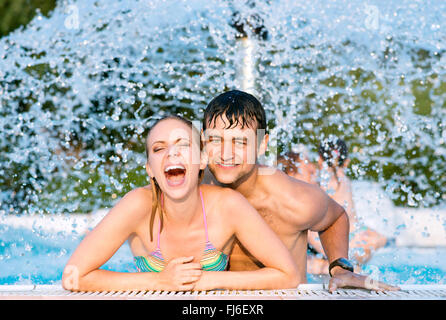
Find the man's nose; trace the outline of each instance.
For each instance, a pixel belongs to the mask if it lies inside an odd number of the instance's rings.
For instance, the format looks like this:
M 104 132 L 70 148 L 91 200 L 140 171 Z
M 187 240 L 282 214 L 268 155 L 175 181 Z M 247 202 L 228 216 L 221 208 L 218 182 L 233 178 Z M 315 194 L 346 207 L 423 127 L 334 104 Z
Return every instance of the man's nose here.
M 231 143 L 225 142 L 227 143 L 222 143 L 221 148 L 221 156 L 222 160 L 231 160 L 233 157 L 234 152 L 232 143 Z

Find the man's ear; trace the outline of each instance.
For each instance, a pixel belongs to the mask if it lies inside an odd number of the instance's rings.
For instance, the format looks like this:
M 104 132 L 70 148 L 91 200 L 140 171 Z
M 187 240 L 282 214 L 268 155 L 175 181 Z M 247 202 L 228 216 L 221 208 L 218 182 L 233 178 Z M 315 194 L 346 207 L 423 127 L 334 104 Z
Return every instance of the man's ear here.
M 204 170 L 207 166 L 208 162 L 208 158 L 207 151 L 206 153 L 204 149 L 202 152 L 201 150 L 200 165 L 200 170 Z
M 261 155 L 265 154 L 266 151 L 268 147 L 269 135 L 270 134 L 265 133 L 262 140 L 260 142 L 258 150 L 258 156 Z
M 204 133 L 203 129 L 201 129 L 200 136 L 201 143 L 203 146 L 204 148 L 206 144 L 205 135 L 205 131 Z

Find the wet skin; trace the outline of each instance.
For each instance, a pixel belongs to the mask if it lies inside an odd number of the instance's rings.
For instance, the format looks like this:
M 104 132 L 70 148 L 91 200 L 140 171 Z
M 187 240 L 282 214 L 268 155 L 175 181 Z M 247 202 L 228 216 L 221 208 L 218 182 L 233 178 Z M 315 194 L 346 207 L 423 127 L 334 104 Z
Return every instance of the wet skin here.
M 208 157 L 208 171 L 205 177 L 205 183 L 212 183 L 237 190 L 246 198 L 279 237 L 291 253 L 298 268 L 301 281 L 306 281 L 306 270 L 307 230 L 318 231 L 329 262 L 341 257 L 348 257 L 348 245 L 349 223 L 348 217 L 344 209 L 326 194 L 321 188 L 290 177 L 279 170 L 262 166 L 251 160 L 264 153 L 267 147 L 268 139 L 267 135 L 256 145 L 257 138 L 255 129 L 238 125 L 234 128 L 227 128 L 228 120 L 223 116 L 215 119 L 204 132 L 203 136 Z M 334 290 L 338 287 L 367 287 L 367 277 L 350 272 L 339 267 L 335 267 L 331 270 L 334 276 L 330 281 L 329 290 Z M 240 245 L 236 243 L 230 256 L 230 270 L 253 270 L 263 266 Z M 397 288 L 376 281 L 371 289 L 378 290 L 396 290 Z
M 205 179 L 219 185 L 230 187 L 242 193 L 275 232 L 290 251 L 299 269 L 300 278 L 306 281 L 306 264 L 307 230 L 323 231 L 339 218 L 347 221 L 345 225 L 347 229 L 341 236 L 348 237 L 348 220 L 343 209 L 332 200 L 318 187 L 290 177 L 278 170 L 273 168 L 264 172 L 267 167 L 255 163 L 255 159 L 266 149 L 267 137 L 259 145 L 259 149 L 256 148 L 256 133 L 251 127 L 244 127 L 226 128 L 227 119 L 217 118 L 212 128 L 205 131 L 206 151 L 208 155 L 208 168 L 211 173 L 206 175 Z M 230 257 L 230 270 L 252 270 L 263 266 L 250 255 L 241 245 L 236 243 Z M 340 245 L 337 252 L 331 251 L 335 256 L 347 256 L 347 245 Z

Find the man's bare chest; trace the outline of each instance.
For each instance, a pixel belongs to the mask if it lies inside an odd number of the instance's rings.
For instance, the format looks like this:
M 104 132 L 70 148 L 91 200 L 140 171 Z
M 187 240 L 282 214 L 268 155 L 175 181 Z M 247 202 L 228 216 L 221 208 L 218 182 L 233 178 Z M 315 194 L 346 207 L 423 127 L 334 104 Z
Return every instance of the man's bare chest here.
M 260 215 L 264 220 L 280 238 L 289 238 L 290 236 L 297 235 L 298 232 L 290 216 L 289 212 L 286 212 L 286 209 L 281 208 L 281 206 L 272 202 L 266 204 L 258 203 L 255 204 L 251 203 Z

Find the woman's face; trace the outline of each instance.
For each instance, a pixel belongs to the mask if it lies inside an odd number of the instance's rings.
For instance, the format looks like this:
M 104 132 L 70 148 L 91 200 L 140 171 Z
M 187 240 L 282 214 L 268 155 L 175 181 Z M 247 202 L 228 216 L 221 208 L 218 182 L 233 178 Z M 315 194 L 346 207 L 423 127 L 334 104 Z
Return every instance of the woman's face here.
M 147 139 L 148 157 L 146 168 L 148 174 L 155 179 L 163 192 L 167 197 L 178 200 L 182 199 L 188 195 L 198 184 L 199 169 L 205 169 L 206 163 L 200 160 L 200 138 L 198 134 L 193 136 L 191 127 L 179 120 L 173 119 L 167 119 L 158 123 L 151 131 Z

